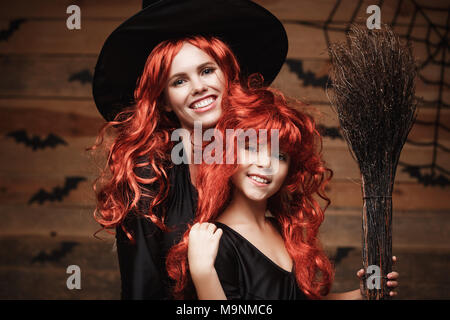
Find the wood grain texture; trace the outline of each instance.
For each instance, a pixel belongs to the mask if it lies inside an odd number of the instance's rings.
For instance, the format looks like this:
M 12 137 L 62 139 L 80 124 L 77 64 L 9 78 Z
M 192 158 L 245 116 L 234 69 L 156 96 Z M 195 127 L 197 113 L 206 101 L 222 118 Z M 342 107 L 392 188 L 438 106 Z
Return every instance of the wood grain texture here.
M 0 41 L 0 54 L 59 54 L 98 55 L 105 41 L 111 32 L 119 26 L 124 20 L 120 19 L 96 20 L 82 19 L 82 26 L 80 30 L 68 30 L 65 19 L 57 20 L 24 20 L 6 41 Z M 289 45 L 288 57 L 307 59 L 318 58 L 327 58 L 327 38 L 332 42 L 345 41 L 345 31 L 348 25 L 341 23 L 332 23 L 329 30 L 325 33 L 321 25 L 308 25 L 285 21 L 284 26 L 288 35 Z M 429 50 L 432 52 L 438 48 L 442 35 L 433 32 L 426 43 L 428 28 L 424 26 L 415 26 L 411 32 L 411 37 L 416 40 L 414 44 L 414 53 L 418 61 L 425 61 L 428 56 Z M 409 27 L 401 25 L 394 27 L 394 31 L 406 42 L 405 37 L 409 31 Z M 8 29 L 10 24 L 9 20 L 0 20 L 0 29 Z M 35 35 L 46 35 L 44 37 Z
M 415 249 L 419 251 L 431 250 L 431 248 L 446 250 L 450 249 L 449 243 L 450 227 L 450 214 L 442 212 L 435 212 L 424 210 L 412 212 L 401 212 L 394 209 L 392 225 L 392 236 L 393 254 L 396 255 L 396 251 L 405 248 Z M 326 218 L 320 229 L 320 238 L 325 246 L 334 246 L 353 247 L 362 248 L 362 237 L 361 220 L 362 210 L 336 210 L 330 209 L 326 214 Z M 360 259 L 359 264 L 362 264 Z M 393 201 L 396 201 L 394 197 Z
M 327 19 L 336 4 L 335 0 L 296 1 L 283 0 L 255 0 L 255 2 L 265 7 L 280 19 L 285 20 L 323 21 Z M 370 15 L 365 12 L 369 5 L 378 4 L 378 1 L 363 0 L 358 10 L 359 1 L 349 0 L 341 0 L 333 16 L 333 21 L 350 21 L 357 8 L 356 16 L 365 20 Z M 396 12 L 399 1 L 388 0 L 390 1 L 383 1 L 381 8 L 381 20 L 384 22 L 391 22 Z M 400 10 L 398 14 L 397 23 L 402 24 L 408 24 L 415 7 L 412 1 L 407 0 L 401 2 Z M 414 1 L 420 6 L 440 8 L 448 8 L 448 1 L 444 0 L 429 1 L 425 0 Z M 446 21 L 446 17 L 445 13 L 440 13 L 430 10 L 425 10 L 424 13 L 437 23 L 445 25 Z M 422 25 L 426 23 L 425 19 L 419 17 L 418 24 Z
M 25 20 L 12 35 L 5 41 L 0 42 L 0 54 L 72 54 L 76 53 L 81 55 L 85 54 L 98 55 L 101 49 L 103 44 L 111 32 L 119 26 L 123 21 L 122 19 L 102 20 L 93 20 L 81 19 L 81 29 L 77 30 L 69 30 L 66 25 L 66 20 L 65 18 L 54 20 Z M 0 23 L 0 29 L 7 29 L 10 22 L 3 19 Z M 37 36 L 38 35 L 45 35 L 45 37 Z
M 43 0 L 39 1 L 19 0 L 14 1 L 4 1 L 0 2 L 0 19 L 4 20 L 8 20 L 20 18 L 33 19 L 67 19 L 68 15 L 66 12 L 67 7 L 71 5 L 77 5 L 80 7 L 82 18 L 99 20 L 112 18 L 125 19 L 139 11 L 142 6 L 142 0 L 129 0 L 125 1 L 119 0 L 97 0 L 93 1 L 85 0 Z

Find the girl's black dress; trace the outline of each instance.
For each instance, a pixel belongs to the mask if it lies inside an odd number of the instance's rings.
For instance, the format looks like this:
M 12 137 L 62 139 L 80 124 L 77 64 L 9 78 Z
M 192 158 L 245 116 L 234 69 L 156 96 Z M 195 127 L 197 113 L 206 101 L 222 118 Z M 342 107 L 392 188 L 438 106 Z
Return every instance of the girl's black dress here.
M 185 164 L 176 165 L 168 171 L 170 186 L 168 198 L 164 204 L 167 208 L 166 219 L 167 226 L 177 227 L 173 232 L 163 232 L 148 220 L 138 216 L 132 211 L 126 218 L 124 222 L 126 228 L 136 240 L 136 244 L 132 244 L 120 226 L 116 228 L 117 249 L 122 283 L 121 299 L 170 299 L 170 286 L 174 284 L 169 281 L 165 266 L 165 258 L 170 248 L 179 241 L 187 228 L 187 224 L 192 222 L 197 205 L 197 192 L 190 179 L 189 166 Z M 223 233 L 215 265 L 220 280 L 226 295 L 230 299 L 304 299 L 305 297 L 298 287 L 293 273 L 282 269 L 267 257 L 237 232 L 223 224 L 216 222 L 217 226 L 223 229 Z M 139 176 L 150 177 L 150 170 L 147 166 L 136 170 Z M 144 208 L 149 205 L 141 200 L 139 205 Z
M 280 267 L 265 255 L 245 238 L 236 231 L 224 224 L 216 221 L 215 225 L 223 230 L 215 263 L 215 268 L 225 293 L 228 299 L 259 300 L 302 300 L 307 298 L 297 284 L 293 270 L 290 272 Z

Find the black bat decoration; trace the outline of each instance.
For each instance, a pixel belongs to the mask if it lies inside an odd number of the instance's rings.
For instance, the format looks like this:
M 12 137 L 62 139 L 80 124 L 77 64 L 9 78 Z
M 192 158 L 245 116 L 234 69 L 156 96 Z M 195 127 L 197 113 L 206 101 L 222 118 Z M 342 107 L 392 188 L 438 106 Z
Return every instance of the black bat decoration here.
M 303 85 L 306 86 L 321 87 L 325 89 L 327 85 L 330 86 L 328 75 L 325 75 L 321 77 L 317 77 L 313 72 L 309 71 L 305 72 L 303 66 L 303 61 L 299 59 L 286 59 L 286 62 L 291 71 L 295 72 L 299 79 L 303 81 Z
M 21 24 L 22 24 L 27 20 L 25 19 L 15 19 L 15 20 L 10 21 L 8 29 L 4 30 L 0 30 L 0 42 L 3 41 L 8 41 L 8 39 L 12 36 L 14 32 L 18 30 Z
M 38 149 L 43 149 L 47 147 L 54 148 L 59 145 L 67 145 L 67 143 L 61 138 L 51 133 L 44 139 L 42 139 L 38 136 L 34 135 L 30 138 L 25 130 L 20 130 L 12 132 L 6 134 L 7 137 L 11 137 L 15 139 L 17 143 L 24 143 L 27 147 L 31 147 L 34 152 Z
M 75 246 L 79 245 L 79 243 L 66 241 L 67 242 L 62 242 L 60 248 L 52 250 L 49 254 L 44 251 L 40 251 L 36 256 L 32 258 L 31 262 L 32 264 L 37 262 L 41 263 L 50 262 L 58 262 L 72 251 Z
M 69 195 L 71 191 L 77 189 L 79 183 L 88 180 L 84 177 L 66 177 L 64 186 L 60 187 L 61 186 L 54 187 L 52 191 L 48 193 L 45 189 L 41 189 L 35 194 L 34 194 L 28 202 L 28 204 L 32 204 L 34 202 L 39 202 L 37 203 L 42 204 L 47 201 L 53 202 L 57 201 L 61 202 L 65 197 Z
M 347 257 L 350 252 L 356 248 L 352 247 L 338 247 L 334 258 L 334 262 L 335 266 L 339 264 L 345 257 Z
M 92 83 L 93 79 L 93 75 L 92 74 L 88 69 L 85 69 L 77 73 L 73 74 L 69 77 L 69 82 L 78 81 L 79 81 L 83 84 L 88 83 Z

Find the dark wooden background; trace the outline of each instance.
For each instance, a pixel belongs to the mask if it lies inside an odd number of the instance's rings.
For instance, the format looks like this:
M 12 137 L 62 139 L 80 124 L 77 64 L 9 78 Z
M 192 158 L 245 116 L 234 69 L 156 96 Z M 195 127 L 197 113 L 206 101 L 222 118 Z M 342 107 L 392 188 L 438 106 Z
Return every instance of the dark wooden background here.
M 103 120 L 97 111 L 91 95 L 92 74 L 98 54 L 105 39 L 118 25 L 141 8 L 141 0 L 122 1 L 116 0 L 79 1 L 72 0 L 8 1 L 0 0 L 0 218 L 0 299 L 118 299 L 120 295 L 120 279 L 116 254 L 113 250 L 113 236 L 102 232 L 103 241 L 92 237 L 98 226 L 93 219 L 94 197 L 91 185 L 98 172 L 96 163 L 84 149 L 93 144 Z M 308 111 L 314 114 L 324 136 L 323 154 L 335 174 L 328 190 L 332 203 L 321 231 L 321 238 L 330 256 L 335 261 L 337 274 L 333 292 L 356 289 L 359 285 L 356 272 L 361 266 L 361 183 L 358 169 L 338 131 L 338 121 L 327 100 L 325 89 L 329 64 L 326 48 L 329 41 L 342 41 L 350 22 L 364 23 L 368 16 L 366 9 L 369 4 L 380 4 L 382 22 L 391 24 L 402 39 L 412 39 L 420 69 L 416 93 L 420 100 L 418 117 L 402 153 L 394 187 L 393 252 L 400 259 L 395 268 L 402 275 L 398 299 L 450 299 L 450 280 L 447 275 L 450 268 L 450 204 L 449 200 L 450 144 L 450 102 L 449 3 L 445 0 L 394 0 L 378 1 L 328 0 L 257 0 L 282 20 L 288 33 L 290 46 L 287 61 L 273 85 L 288 94 L 309 103 Z M 81 9 L 81 30 L 68 30 L 66 26 L 66 7 L 76 3 Z M 66 268 L 73 263 L 81 268 L 81 290 L 69 290 L 66 286 Z

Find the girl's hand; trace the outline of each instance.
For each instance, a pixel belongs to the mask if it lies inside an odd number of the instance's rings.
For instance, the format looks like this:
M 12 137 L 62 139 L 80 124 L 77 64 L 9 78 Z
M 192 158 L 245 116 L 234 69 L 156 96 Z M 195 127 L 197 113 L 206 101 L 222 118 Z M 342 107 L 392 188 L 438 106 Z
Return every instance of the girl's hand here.
M 222 229 L 218 228 L 213 223 L 195 223 L 190 231 L 188 241 L 188 259 L 191 276 L 193 277 L 211 272 L 214 268 L 214 264 L 218 251 L 219 241 L 222 235 Z
M 393 289 L 389 294 L 391 297 L 395 296 L 398 294 L 395 290 L 398 286 L 398 281 L 399 273 L 395 272 L 390 272 L 387 276 L 388 279 L 387 286 Z M 360 279 L 360 289 L 362 297 L 362 299 L 365 299 L 364 294 L 364 287 L 363 280 L 365 272 L 364 269 L 360 269 L 357 273 L 357 275 Z M 392 257 L 393 262 L 393 266 L 397 260 L 396 256 Z

